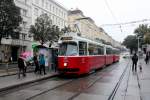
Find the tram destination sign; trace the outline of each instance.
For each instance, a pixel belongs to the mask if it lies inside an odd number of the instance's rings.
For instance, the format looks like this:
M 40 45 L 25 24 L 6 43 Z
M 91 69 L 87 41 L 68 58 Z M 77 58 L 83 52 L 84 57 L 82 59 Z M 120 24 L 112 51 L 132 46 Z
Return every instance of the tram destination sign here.
M 70 37 L 62 37 L 61 40 L 72 40 L 74 38 Z

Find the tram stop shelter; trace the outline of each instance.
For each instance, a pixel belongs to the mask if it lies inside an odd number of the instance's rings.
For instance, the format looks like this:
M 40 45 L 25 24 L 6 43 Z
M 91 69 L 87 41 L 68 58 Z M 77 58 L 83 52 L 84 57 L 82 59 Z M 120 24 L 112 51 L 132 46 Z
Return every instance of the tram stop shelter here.
M 53 69 L 53 65 L 54 67 L 55 65 L 54 61 L 55 63 L 54 59 L 55 61 L 54 57 L 55 53 L 57 53 L 58 48 L 50 48 L 44 45 L 35 45 L 31 47 L 33 48 L 33 54 L 36 54 L 38 56 L 41 54 L 43 54 L 45 58 L 45 66 L 51 69 Z

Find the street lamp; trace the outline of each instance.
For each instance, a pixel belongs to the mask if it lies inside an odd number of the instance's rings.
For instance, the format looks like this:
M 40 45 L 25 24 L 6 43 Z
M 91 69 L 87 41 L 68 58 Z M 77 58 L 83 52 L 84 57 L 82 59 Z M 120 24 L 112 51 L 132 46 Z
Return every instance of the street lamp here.
M 139 55 L 140 48 L 139 45 L 139 40 L 143 37 L 139 36 L 137 37 L 138 41 L 138 57 Z

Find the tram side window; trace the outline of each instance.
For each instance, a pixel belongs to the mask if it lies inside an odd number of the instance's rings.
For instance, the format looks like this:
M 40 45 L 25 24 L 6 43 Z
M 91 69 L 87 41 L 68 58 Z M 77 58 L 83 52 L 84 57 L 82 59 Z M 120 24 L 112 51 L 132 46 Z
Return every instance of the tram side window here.
M 118 54 L 119 56 L 120 52 L 119 50 L 118 50 L 116 50 L 116 54 Z
M 116 54 L 116 51 L 112 49 L 112 53 L 111 51 L 112 54 Z
M 88 48 L 89 47 L 88 49 L 89 55 L 97 55 L 98 53 L 98 46 L 97 46 L 93 44 L 89 44 Z
M 104 53 L 104 48 L 102 46 L 98 46 L 98 53 L 99 55 L 103 55 Z
M 106 48 L 106 54 L 112 54 L 112 49 L 110 48 Z
M 113 54 L 118 54 L 117 50 L 113 50 Z
M 119 51 L 117 50 L 112 50 L 112 53 L 115 54 L 119 54 Z
M 87 55 L 87 44 L 88 43 L 84 42 L 79 41 L 79 55 Z

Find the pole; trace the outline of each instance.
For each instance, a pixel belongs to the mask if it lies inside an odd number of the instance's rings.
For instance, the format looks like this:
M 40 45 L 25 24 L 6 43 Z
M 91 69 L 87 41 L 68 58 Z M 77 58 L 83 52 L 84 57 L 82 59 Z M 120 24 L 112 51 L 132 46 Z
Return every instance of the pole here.
M 138 38 L 138 58 L 139 56 L 139 36 Z
M 139 58 L 140 47 L 140 43 L 139 45 L 140 41 L 139 41 L 141 37 L 142 36 L 138 36 L 138 56 Z

